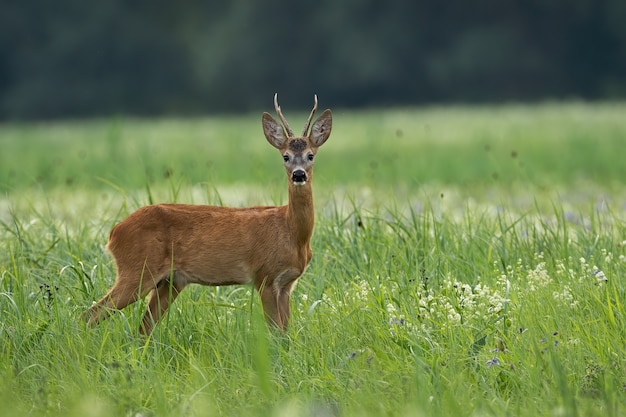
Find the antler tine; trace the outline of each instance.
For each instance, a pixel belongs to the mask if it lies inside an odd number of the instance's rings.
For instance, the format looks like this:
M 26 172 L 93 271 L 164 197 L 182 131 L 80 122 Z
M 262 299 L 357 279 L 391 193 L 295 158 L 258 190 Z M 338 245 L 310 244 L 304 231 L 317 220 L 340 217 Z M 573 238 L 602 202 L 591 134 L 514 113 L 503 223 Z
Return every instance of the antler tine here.
M 274 99 L 275 109 L 277 114 L 281 120 L 285 129 L 286 130 L 289 137 L 294 137 L 294 136 L 293 132 L 289 126 L 287 121 L 283 115 L 281 111 L 281 109 L 278 103 L 277 97 L 277 93 L 275 93 Z
M 317 109 L 318 104 L 317 95 L 314 95 L 314 106 L 306 123 L 303 131 L 302 136 L 304 136 L 308 135 L 308 133 L 311 121 Z

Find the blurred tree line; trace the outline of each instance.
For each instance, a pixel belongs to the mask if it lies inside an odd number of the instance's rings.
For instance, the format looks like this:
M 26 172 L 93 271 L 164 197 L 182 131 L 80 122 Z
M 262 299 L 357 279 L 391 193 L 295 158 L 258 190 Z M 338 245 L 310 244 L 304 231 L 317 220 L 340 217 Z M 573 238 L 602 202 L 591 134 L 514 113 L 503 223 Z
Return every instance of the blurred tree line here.
M 242 0 L 219 1 L 113 0 L 94 2 L 80 0 L 3 0 L 0 4 L 0 120 L 94 116 L 123 113 L 141 115 L 247 111 L 270 107 L 273 93 L 277 91 L 288 108 L 310 108 L 313 93 L 319 94 L 322 106 L 345 107 L 410 104 L 455 101 L 467 102 L 572 98 L 597 99 L 626 97 L 626 0 L 430 0 L 320 0 L 316 1 Z

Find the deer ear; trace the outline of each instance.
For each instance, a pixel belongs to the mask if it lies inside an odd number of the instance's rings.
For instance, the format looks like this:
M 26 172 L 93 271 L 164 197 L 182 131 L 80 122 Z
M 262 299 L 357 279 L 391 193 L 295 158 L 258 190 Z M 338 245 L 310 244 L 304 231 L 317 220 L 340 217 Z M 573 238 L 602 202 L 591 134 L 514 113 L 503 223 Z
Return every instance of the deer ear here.
M 329 136 L 331 132 L 332 126 L 332 114 L 330 109 L 326 109 L 318 119 L 314 123 L 311 129 L 310 141 L 313 146 L 318 147 L 325 143 Z
M 262 117 L 263 131 L 266 138 L 269 143 L 274 147 L 280 150 L 285 146 L 287 140 L 285 132 L 282 126 L 275 121 L 269 113 L 264 112 Z

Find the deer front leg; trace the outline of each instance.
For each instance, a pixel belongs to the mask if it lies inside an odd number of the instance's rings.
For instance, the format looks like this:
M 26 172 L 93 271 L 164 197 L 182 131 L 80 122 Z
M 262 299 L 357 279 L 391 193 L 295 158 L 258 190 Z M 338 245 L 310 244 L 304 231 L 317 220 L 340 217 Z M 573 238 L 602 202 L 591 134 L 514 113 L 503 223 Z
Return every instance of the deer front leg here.
M 282 331 L 286 331 L 288 323 L 290 316 L 290 289 L 282 289 L 277 296 L 277 311 L 280 323 L 280 328 Z
M 278 302 L 278 297 L 274 290 L 273 286 L 267 286 L 259 289 L 262 304 L 265 316 L 269 324 L 278 328 L 281 330 L 284 330 L 282 323 L 281 316 L 279 313 Z
M 261 289 L 261 299 L 266 319 L 268 320 L 269 324 L 274 326 L 283 332 L 286 331 L 290 315 L 290 292 L 284 289 L 277 292 L 273 288 L 270 287 Z
M 272 283 L 267 285 L 267 282 L 264 280 L 261 286 L 256 288 L 260 294 L 263 307 L 266 318 L 270 324 L 275 326 L 282 331 L 286 331 L 290 315 L 290 295 L 293 288 L 302 271 L 296 268 L 290 268 L 278 275 Z

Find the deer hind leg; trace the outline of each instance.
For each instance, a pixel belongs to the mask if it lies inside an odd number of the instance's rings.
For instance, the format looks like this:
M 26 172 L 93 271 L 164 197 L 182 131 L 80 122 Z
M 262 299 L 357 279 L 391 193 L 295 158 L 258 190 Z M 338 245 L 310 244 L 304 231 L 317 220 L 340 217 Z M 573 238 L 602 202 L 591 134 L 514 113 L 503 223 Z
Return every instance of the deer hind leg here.
M 169 278 L 160 281 L 156 288 L 152 289 L 150 292 L 148 309 L 143 318 L 140 328 L 140 333 L 144 335 L 150 334 L 154 326 L 162 317 L 170 305 L 177 297 L 187 284 L 183 280 L 179 278 L 174 274 Z
M 144 271 L 126 273 L 120 271 L 113 287 L 108 291 L 106 295 L 88 309 L 84 314 L 85 318 L 89 326 L 94 326 L 109 316 L 113 310 L 120 310 L 135 302 L 146 295 L 150 290 L 156 286 L 155 280 L 151 277 L 144 277 Z

